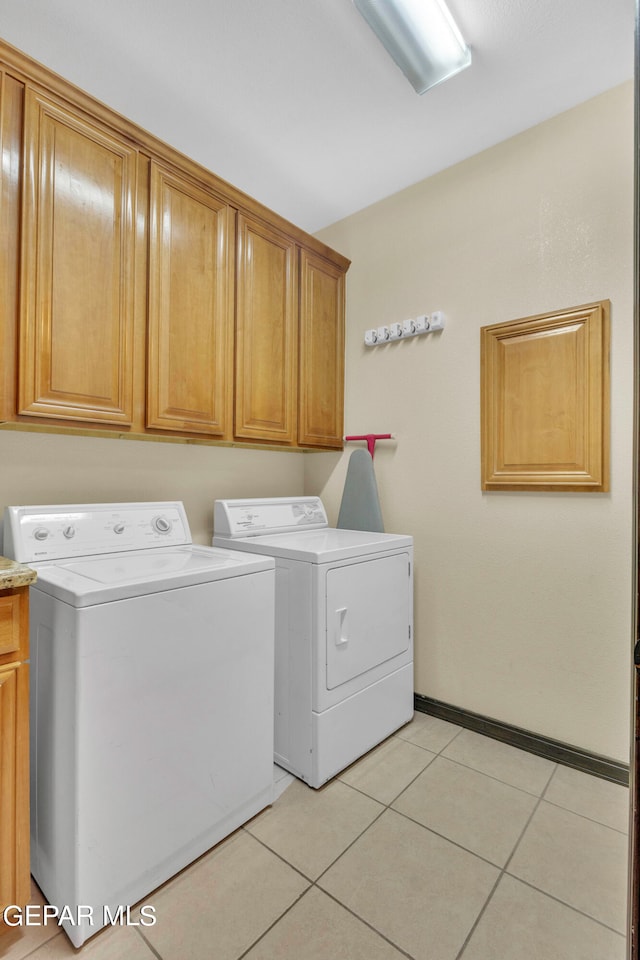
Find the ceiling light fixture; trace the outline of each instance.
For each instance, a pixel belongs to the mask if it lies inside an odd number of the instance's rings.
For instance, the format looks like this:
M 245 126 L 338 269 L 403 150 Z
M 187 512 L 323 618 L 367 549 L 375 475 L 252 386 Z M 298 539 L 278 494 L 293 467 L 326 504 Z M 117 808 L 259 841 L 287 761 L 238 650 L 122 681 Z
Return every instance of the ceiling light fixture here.
M 433 86 L 463 70 L 471 64 L 471 53 L 443 0 L 353 0 L 356 7 L 417 92 L 421 94 Z

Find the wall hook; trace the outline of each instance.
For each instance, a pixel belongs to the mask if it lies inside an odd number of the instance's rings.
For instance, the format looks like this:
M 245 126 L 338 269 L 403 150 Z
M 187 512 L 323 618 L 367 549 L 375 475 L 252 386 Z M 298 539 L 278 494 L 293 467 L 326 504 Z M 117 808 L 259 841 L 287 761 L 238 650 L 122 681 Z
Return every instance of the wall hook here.
M 366 440 L 368 450 L 372 458 L 374 457 L 375 446 L 376 440 L 387 439 L 393 439 L 393 434 L 385 434 L 379 435 L 371 433 L 372 434 L 360 435 L 354 435 L 346 436 L 343 438 L 345 442 L 362 440 Z

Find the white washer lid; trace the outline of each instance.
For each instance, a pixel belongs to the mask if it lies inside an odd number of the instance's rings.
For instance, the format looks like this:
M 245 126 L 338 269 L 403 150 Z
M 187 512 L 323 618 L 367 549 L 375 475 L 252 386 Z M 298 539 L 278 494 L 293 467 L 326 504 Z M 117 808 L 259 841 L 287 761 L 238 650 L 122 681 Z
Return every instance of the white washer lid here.
M 176 548 L 168 547 L 75 559 L 31 564 L 39 575 L 34 588 L 76 607 L 83 607 L 161 592 L 187 586 L 206 583 L 273 569 L 274 561 L 266 557 L 250 557 L 245 553 L 208 547 L 190 545 Z
M 241 550 L 276 557 L 300 560 L 312 563 L 324 563 L 372 555 L 391 550 L 412 547 L 414 539 L 408 535 L 404 535 L 346 530 L 333 528 L 321 529 L 229 539 L 222 537 L 214 537 L 214 546 L 224 546 L 228 544 L 234 550 Z

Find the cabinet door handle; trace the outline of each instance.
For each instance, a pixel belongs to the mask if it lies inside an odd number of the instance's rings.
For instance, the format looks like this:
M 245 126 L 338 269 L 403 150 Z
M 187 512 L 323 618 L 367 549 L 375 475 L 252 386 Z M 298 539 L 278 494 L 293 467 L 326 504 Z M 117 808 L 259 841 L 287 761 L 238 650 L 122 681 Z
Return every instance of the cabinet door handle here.
M 348 637 L 344 636 L 344 622 L 347 611 L 347 607 L 337 608 L 335 612 L 335 645 L 338 647 L 342 646 L 348 643 Z

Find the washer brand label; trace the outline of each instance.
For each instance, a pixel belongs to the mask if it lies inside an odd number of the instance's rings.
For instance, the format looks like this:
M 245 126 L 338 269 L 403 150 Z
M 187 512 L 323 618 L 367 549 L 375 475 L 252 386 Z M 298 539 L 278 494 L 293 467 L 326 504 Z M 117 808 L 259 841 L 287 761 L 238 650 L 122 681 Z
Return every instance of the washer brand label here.
M 5 925 L 12 927 L 23 926 L 34 926 L 61 925 L 65 922 L 73 926 L 79 926 L 83 924 L 100 927 L 108 925 L 115 926 L 154 926 L 157 920 L 154 907 L 146 904 L 140 908 L 138 919 L 132 918 L 130 905 L 122 905 L 112 908 L 105 906 L 100 910 L 88 905 L 66 906 L 59 907 L 47 904 L 43 905 L 31 904 L 23 908 L 16 905 L 9 905 L 2 911 L 2 919 Z

